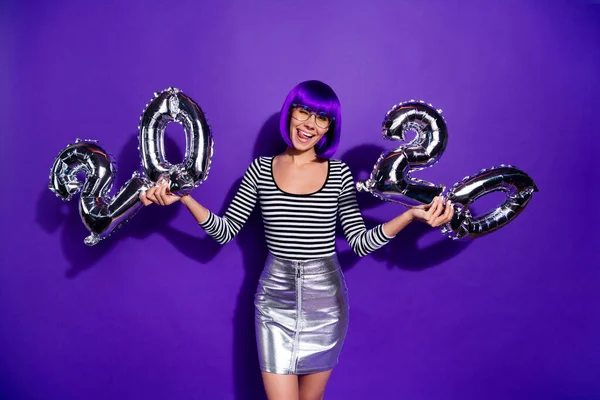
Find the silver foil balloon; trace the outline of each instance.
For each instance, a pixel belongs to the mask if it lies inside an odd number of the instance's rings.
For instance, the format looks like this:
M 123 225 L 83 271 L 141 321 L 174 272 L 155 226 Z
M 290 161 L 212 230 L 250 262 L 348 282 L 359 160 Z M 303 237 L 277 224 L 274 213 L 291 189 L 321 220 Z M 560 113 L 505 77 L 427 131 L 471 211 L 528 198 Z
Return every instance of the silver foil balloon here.
M 208 175 L 213 149 L 213 139 L 204 113 L 196 103 L 176 88 L 169 88 L 159 93 L 155 93 L 155 97 L 147 106 L 141 117 L 139 129 L 139 146 L 141 161 L 147 178 L 154 183 L 162 179 L 168 179 L 170 183 L 170 191 L 177 194 L 187 193 L 206 179 Z M 174 121 L 180 123 L 184 128 L 186 136 L 186 148 L 183 162 L 179 164 L 170 164 L 165 157 L 164 138 L 165 127 L 168 123 Z
M 141 176 L 136 170 L 130 180 L 125 183 L 114 197 L 110 198 L 108 194 L 113 184 L 116 168 L 108 153 L 94 141 L 77 141 L 62 151 L 57 157 L 51 169 L 49 187 L 56 195 L 64 200 L 70 200 L 73 194 L 81 191 L 79 211 L 84 224 L 92 234 L 85 239 L 85 243 L 91 246 L 108 236 L 131 218 L 142 206 L 139 197 L 140 193 L 153 185 L 166 180 L 170 181 L 170 189 L 173 193 L 180 194 L 186 193 L 204 181 L 207 177 L 213 150 L 213 139 L 204 115 L 200 107 L 178 89 L 169 88 L 160 93 L 155 93 L 155 97 L 147 106 L 141 118 L 139 129 L 139 147 L 142 164 L 146 176 Z M 186 148 L 184 160 L 181 164 L 172 165 L 165 160 L 164 145 L 164 128 L 172 120 L 182 124 L 186 133 Z M 85 172 L 85 181 L 83 184 L 76 178 L 79 172 Z
M 441 110 L 436 110 L 429 104 L 419 101 L 411 100 L 395 106 L 387 113 L 384 121 L 382 134 L 385 139 L 405 142 L 407 131 L 413 131 L 417 134 L 413 140 L 390 151 L 382 153 L 376 163 L 369 179 L 365 181 L 359 181 L 356 188 L 360 191 L 366 191 L 384 200 L 399 203 L 410 207 L 429 203 L 446 189 L 444 185 L 435 185 L 429 182 L 411 177 L 411 173 L 434 165 L 442 155 L 446 147 L 448 136 L 446 124 L 441 114 Z
M 60 198 L 66 201 L 70 200 L 73 195 L 81 191 L 79 206 L 79 211 L 82 221 L 91 234 L 83 241 L 88 245 L 92 246 L 109 235 L 132 217 L 142 206 L 138 195 L 148 187 L 137 171 L 133 174 L 132 178 L 123 185 L 115 196 L 111 198 L 108 194 L 113 184 L 116 171 L 114 164 L 107 152 L 94 141 L 82 141 L 78 139 L 75 144 L 70 145 L 57 156 L 51 169 L 49 188 Z M 85 173 L 85 180 L 83 184 L 78 180 L 77 175 L 81 172 Z
M 455 213 L 452 220 L 441 228 L 443 233 L 453 239 L 466 239 L 479 237 L 485 235 L 501 228 L 513 220 L 523 211 L 530 200 L 533 192 L 537 192 L 538 188 L 531 177 L 516 167 L 503 165 L 482 170 L 475 175 L 467 177 L 453 186 L 446 197 L 454 203 Z M 502 191 L 506 193 L 507 197 L 505 202 L 485 215 L 478 217 L 473 217 L 469 209 L 470 204 L 479 198 L 494 191 Z

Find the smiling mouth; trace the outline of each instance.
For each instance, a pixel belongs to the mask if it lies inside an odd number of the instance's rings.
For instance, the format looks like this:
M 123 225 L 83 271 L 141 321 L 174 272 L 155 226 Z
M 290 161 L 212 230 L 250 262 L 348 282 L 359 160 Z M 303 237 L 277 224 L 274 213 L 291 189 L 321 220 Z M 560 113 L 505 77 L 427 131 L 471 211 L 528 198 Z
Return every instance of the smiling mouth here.
M 304 141 L 310 141 L 316 135 L 312 135 L 300 130 L 298 130 L 298 137 Z

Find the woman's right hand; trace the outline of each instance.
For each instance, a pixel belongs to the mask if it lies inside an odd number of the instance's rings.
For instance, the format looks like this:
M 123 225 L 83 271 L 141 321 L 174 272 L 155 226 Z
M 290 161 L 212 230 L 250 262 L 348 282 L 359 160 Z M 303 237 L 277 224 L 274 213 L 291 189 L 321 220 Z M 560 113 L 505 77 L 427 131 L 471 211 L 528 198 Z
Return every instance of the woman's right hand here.
M 180 200 L 181 196 L 173 194 L 169 191 L 169 185 L 165 183 L 158 186 L 150 187 L 146 192 L 141 194 L 139 198 L 142 203 L 146 206 L 150 205 L 153 203 L 163 206 L 170 205 Z

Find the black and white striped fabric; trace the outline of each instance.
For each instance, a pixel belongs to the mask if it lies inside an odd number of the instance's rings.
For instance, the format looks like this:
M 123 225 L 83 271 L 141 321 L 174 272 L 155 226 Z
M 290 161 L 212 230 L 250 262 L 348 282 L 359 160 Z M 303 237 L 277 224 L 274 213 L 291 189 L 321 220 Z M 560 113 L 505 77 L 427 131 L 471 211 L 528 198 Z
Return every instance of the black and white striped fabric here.
M 338 160 L 329 160 L 327 178 L 323 187 L 316 192 L 309 194 L 293 194 L 282 191 L 275 182 L 272 171 L 273 157 L 261 157 L 254 160 L 246 171 L 238 191 L 224 216 L 220 217 L 210 212 L 208 218 L 199 225 L 220 243 L 224 244 L 233 239 L 247 220 L 258 199 L 261 207 L 268 249 L 275 257 L 296 260 L 308 260 L 330 256 L 335 253 L 335 239 L 336 219 L 339 214 L 341 224 L 345 237 L 352 248 L 358 255 L 363 256 L 381 247 L 391 239 L 383 231 L 382 224 L 367 230 L 357 204 L 353 179 L 350 170 L 346 164 Z

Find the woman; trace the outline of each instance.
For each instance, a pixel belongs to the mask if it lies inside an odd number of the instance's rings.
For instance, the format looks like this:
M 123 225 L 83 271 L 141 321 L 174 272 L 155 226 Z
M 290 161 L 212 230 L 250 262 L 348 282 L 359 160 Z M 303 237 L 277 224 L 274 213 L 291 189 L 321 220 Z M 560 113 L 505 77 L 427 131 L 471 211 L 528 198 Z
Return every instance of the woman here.
M 207 233 L 223 244 L 231 240 L 239 232 L 258 200 L 261 207 L 269 255 L 260 278 L 255 298 L 255 325 L 260 364 L 265 389 L 269 399 L 322 399 L 327 381 L 338 360 L 348 326 L 347 288 L 335 253 L 335 228 L 338 215 L 346 239 L 356 253 L 363 256 L 384 245 L 413 220 L 420 220 L 437 227 L 451 220 L 453 212 L 452 206 L 444 206 L 442 198 L 436 198 L 431 204 L 412 208 L 390 221 L 367 230 L 357 205 L 352 175 L 347 165 L 340 161 L 330 159 L 339 145 L 341 126 L 340 104 L 337 96 L 329 86 L 319 81 L 308 81 L 298 84 L 288 95 L 281 110 L 280 133 L 289 147 L 277 157 L 260 157 L 254 160 L 246 171 L 237 194 L 223 217 L 216 216 L 188 195 L 180 197 L 169 193 L 167 184 L 151 188 L 140 198 L 144 204 L 168 205 L 181 201 Z

